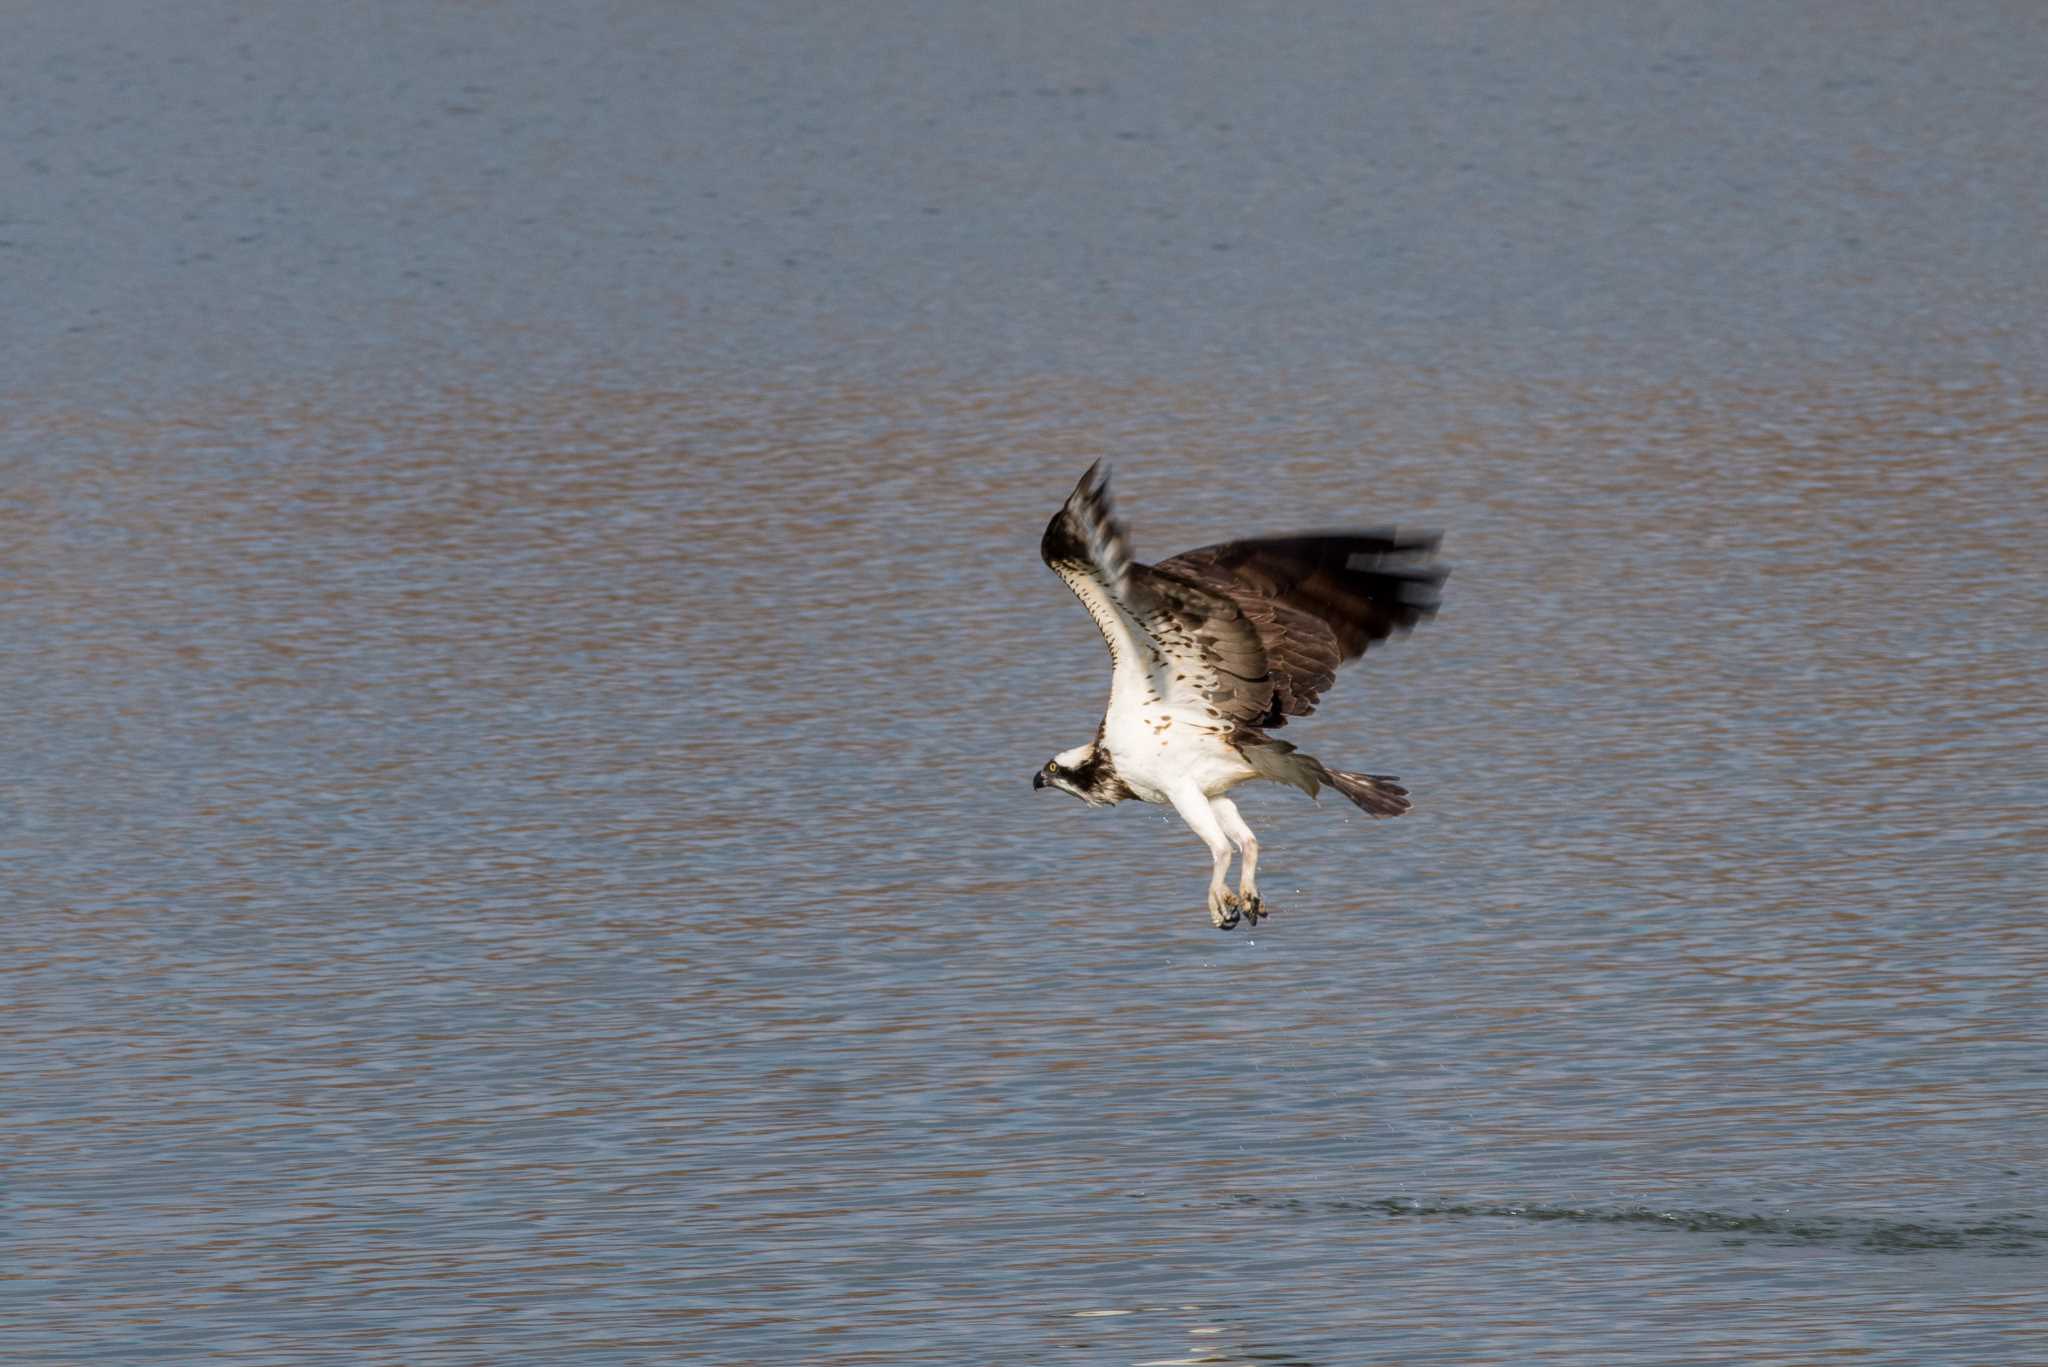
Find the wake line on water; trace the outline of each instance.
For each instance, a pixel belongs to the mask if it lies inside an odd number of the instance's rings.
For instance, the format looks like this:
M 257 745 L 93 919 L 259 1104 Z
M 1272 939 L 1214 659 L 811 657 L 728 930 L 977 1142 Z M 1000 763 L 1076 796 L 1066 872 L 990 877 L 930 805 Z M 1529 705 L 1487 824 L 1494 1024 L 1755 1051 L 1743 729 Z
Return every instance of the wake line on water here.
M 1616 1226 L 1648 1226 L 1719 1237 L 1729 1246 L 1755 1242 L 1793 1246 L 1829 1245 L 1897 1255 L 1954 1251 L 2004 1256 L 2048 1256 L 2048 1228 L 2026 1214 L 1966 1222 L 1904 1221 L 1848 1217 L 1755 1215 L 1634 1205 L 1603 1209 L 1539 1204 L 1493 1204 L 1399 1198 L 1306 1200 L 1242 1194 L 1229 1199 L 1231 1205 L 1309 1212 L 1351 1213 L 1389 1219 L 1476 1218 Z

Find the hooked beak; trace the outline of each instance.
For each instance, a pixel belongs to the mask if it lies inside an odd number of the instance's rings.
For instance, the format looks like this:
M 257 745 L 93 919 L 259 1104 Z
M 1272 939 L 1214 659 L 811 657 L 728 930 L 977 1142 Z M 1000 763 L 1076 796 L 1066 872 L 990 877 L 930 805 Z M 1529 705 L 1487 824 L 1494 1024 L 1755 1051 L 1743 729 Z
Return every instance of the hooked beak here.
M 1032 784 L 1034 790 L 1042 789 L 1046 785 L 1044 772 L 1042 769 L 1035 772 L 1033 777 Z

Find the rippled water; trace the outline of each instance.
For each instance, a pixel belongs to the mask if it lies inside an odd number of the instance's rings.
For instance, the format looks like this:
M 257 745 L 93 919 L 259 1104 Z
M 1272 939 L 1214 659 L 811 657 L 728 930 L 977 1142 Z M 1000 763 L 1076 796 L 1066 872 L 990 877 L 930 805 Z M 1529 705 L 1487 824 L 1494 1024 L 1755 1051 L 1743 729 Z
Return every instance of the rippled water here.
M 10 521 L 39 530 L 8 557 L 14 689 L 8 1241 L 37 1354 L 275 1357 L 316 1342 L 340 1354 L 451 1362 L 525 1343 L 592 1362 L 691 1349 L 712 1358 L 1354 1361 L 1825 1350 L 1909 1360 L 1946 1345 L 2016 1361 L 2043 1308 L 2043 760 L 2029 741 L 2048 582 L 2037 561 L 2048 401 L 2030 390 L 1869 385 L 1860 390 L 1463 396 L 1459 430 L 1393 440 L 1373 414 L 1454 412 L 1426 389 L 1245 393 L 1193 389 L 774 394 L 563 392 L 523 405 L 466 398 L 374 415 L 272 402 L 46 432 Z M 1120 480 L 1142 556 L 1258 525 L 1397 513 L 1451 529 L 1452 593 L 1442 617 L 1352 672 L 1304 733 L 1322 753 L 1401 773 L 1420 799 L 1412 817 L 1375 824 L 1277 790 L 1248 800 L 1283 913 L 1251 935 L 1208 928 L 1200 845 L 1153 808 L 1093 812 L 1028 786 L 1031 768 L 1093 726 L 1107 674 L 1093 627 L 1034 555 L 1038 527 L 1093 447 L 1131 451 Z
M 9 1362 L 2048 1362 L 2048 763 L 2038 739 L 2048 584 L 2048 386 L 2026 318 L 2040 249 L 2009 212 L 2040 158 L 2036 25 L 1961 6 L 1929 47 L 1907 17 L 1785 26 L 1761 11 L 1436 12 L 1245 9 L 1181 29 L 1133 8 L 1103 49 L 1077 10 L 1026 33 L 989 10 L 912 29 L 622 5 L 586 27 L 521 4 L 332 13 L 303 35 L 231 6 L 149 41 L 38 8 L 0 62 L 47 85 L 47 111 L 9 151 L 45 167 L 0 233 L 18 294 L 0 391 L 0 827 L 9 914 L 0 919 L 0 1261 Z M 1141 559 L 1248 532 L 1358 522 L 1443 527 L 1454 571 L 1440 617 L 1349 671 L 1295 738 L 1331 762 L 1401 775 L 1418 808 L 1389 823 L 1275 788 L 1242 794 L 1276 919 L 1226 936 L 1208 926 L 1205 851 L 1169 812 L 1033 793 L 1031 770 L 1093 731 L 1109 675 L 1094 628 L 1035 552 L 1043 522 L 1095 457 L 1109 456 Z M 1307 114 L 1375 99 L 1374 162 Z M 879 124 L 925 152 L 869 172 L 840 154 Z M 114 251 L 168 195 L 196 205 L 132 259 Z M 1723 124 L 1669 162 L 1680 94 Z M 1234 71 L 1271 99 L 1204 110 Z M 650 222 L 695 242 L 657 264 Z

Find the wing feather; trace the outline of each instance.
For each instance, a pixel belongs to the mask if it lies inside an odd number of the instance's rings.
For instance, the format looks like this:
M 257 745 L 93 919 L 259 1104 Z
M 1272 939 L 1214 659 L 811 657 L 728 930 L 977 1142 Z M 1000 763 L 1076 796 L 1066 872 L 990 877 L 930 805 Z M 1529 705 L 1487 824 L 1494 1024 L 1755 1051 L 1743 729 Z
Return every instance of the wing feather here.
M 1113 658 L 1111 710 L 1123 702 L 1197 706 L 1222 719 L 1248 724 L 1273 711 L 1274 688 L 1261 631 L 1235 596 L 1196 579 L 1136 563 L 1127 532 L 1115 515 L 1100 461 L 1086 472 L 1060 511 L 1050 520 L 1041 542 L 1041 557 L 1080 598 L 1101 630 Z
M 1154 566 L 1154 573 L 1181 579 L 1232 601 L 1255 631 L 1266 656 L 1271 676 L 1271 708 L 1255 725 L 1278 727 L 1289 716 L 1310 715 L 1342 664 L 1361 656 L 1371 645 L 1407 631 L 1436 612 L 1447 569 L 1435 560 L 1438 534 L 1382 529 L 1305 534 L 1228 542 L 1183 553 Z

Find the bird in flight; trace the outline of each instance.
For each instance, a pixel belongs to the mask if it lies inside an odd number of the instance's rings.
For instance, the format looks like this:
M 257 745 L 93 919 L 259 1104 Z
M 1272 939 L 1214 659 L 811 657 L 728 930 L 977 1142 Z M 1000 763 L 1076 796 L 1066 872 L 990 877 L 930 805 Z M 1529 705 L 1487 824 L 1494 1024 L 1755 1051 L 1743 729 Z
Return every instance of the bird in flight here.
M 1378 530 L 1312 533 L 1234 541 L 1192 550 L 1148 567 L 1134 560 L 1126 530 L 1113 511 L 1100 461 L 1091 466 L 1043 534 L 1041 556 L 1082 601 L 1108 643 L 1113 665 L 1110 702 L 1091 742 L 1056 754 L 1034 775 L 1033 787 L 1064 790 L 1093 807 L 1132 798 L 1173 808 L 1210 849 L 1213 863 L 1207 901 L 1213 925 L 1226 931 L 1271 913 L 1256 889 L 1258 843 L 1227 794 L 1241 783 L 1263 779 L 1295 786 L 1313 797 L 1327 784 L 1373 817 L 1401 816 L 1412 805 L 1394 777 L 1333 769 L 1267 732 L 1312 712 L 1341 665 L 1435 613 L 1446 569 L 1436 561 L 1437 534 Z M 1238 892 L 1225 888 L 1234 846 L 1242 861 Z

